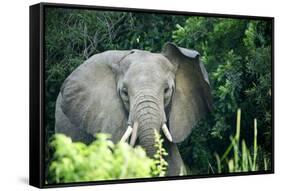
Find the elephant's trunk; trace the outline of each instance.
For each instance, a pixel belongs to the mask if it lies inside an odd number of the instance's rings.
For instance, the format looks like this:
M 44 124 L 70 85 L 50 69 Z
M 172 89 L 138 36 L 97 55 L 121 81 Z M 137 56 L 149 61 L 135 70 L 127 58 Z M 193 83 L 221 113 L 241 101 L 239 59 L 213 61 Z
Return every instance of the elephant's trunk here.
M 155 130 L 158 132 L 163 123 L 163 114 L 161 102 L 156 95 L 150 94 L 146 94 L 142 92 L 136 98 L 132 107 L 131 108 L 131 114 L 133 114 L 132 118 L 133 122 L 137 122 L 138 123 L 137 134 L 138 140 L 140 145 L 145 149 L 148 156 L 153 157 L 156 152 L 155 143 Z

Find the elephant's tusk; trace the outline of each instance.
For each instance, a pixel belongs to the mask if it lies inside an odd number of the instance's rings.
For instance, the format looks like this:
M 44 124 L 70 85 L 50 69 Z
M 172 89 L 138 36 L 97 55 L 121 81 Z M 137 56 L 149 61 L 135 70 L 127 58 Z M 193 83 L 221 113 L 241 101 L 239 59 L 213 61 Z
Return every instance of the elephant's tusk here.
M 132 146 L 134 146 L 137 138 L 138 124 L 138 122 L 134 122 L 133 127 L 132 134 L 130 142 L 131 147 Z
M 162 126 L 162 129 L 164 134 L 169 141 L 172 142 L 172 137 L 167 126 L 166 127 L 166 123 L 165 122 Z
M 129 137 L 132 133 L 132 129 L 133 130 L 131 126 L 128 126 L 127 130 L 126 131 L 123 135 L 120 141 L 121 142 L 125 142 Z

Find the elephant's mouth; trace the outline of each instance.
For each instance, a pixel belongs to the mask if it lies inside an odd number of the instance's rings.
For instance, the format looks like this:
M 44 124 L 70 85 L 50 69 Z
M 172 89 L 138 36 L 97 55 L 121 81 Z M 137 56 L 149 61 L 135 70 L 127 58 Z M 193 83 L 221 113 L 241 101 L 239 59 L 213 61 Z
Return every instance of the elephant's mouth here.
M 130 140 L 129 142 L 131 146 L 134 146 L 136 144 L 138 145 L 140 141 L 137 135 L 138 131 L 138 122 L 134 122 L 133 127 L 130 125 L 128 125 L 127 129 L 123 135 L 121 139 L 121 142 L 127 141 L 129 138 L 130 136 Z M 172 137 L 168 127 L 166 123 L 168 122 L 166 122 L 162 124 L 161 129 L 164 136 L 171 142 L 172 142 Z
M 135 145 L 140 145 L 140 141 L 138 136 L 135 143 Z M 166 137 L 163 131 L 159 132 L 161 133 L 161 137 L 165 137 L 164 136 Z M 170 129 L 168 123 L 169 125 L 168 121 L 166 124 L 168 128 L 169 129 Z M 171 143 L 172 141 L 172 137 L 170 140 L 167 138 Z M 169 131 L 169 130 L 168 129 L 168 131 Z

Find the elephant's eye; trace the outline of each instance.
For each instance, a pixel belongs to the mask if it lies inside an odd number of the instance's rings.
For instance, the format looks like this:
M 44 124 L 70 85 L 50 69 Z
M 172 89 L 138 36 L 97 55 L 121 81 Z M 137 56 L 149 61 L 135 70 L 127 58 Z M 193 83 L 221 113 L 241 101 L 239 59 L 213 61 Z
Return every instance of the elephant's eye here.
M 123 101 L 127 102 L 129 100 L 128 95 L 129 97 L 128 92 L 129 91 L 125 88 L 122 88 L 121 91 L 121 96 L 123 100 Z
M 165 94 L 169 93 L 169 89 L 170 91 L 169 87 L 166 87 L 164 90 L 164 94 Z
M 169 103 L 170 102 L 173 90 L 172 88 L 167 87 L 165 88 L 164 89 L 164 106 L 166 107 Z
M 123 88 L 122 90 L 123 96 L 124 94 L 127 98 L 128 96 L 128 92 L 126 88 Z

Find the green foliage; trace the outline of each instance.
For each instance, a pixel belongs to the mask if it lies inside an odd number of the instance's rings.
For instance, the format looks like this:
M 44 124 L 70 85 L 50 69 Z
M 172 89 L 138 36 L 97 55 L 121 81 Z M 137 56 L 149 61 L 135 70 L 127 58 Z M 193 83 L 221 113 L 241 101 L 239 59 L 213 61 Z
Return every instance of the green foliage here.
M 88 146 L 79 142 L 73 143 L 70 138 L 62 134 L 55 134 L 50 144 L 51 147 L 54 151 L 52 161 L 49 167 L 48 183 L 86 182 L 86 181 L 124 179 L 153 177 L 164 176 L 166 172 L 167 164 L 163 157 L 167 154 L 162 145 L 163 141 L 158 133 L 156 136 L 156 144 L 157 152 L 155 155 L 155 159 L 151 159 L 147 157 L 145 151 L 140 147 L 133 148 L 126 143 L 119 143 L 115 145 L 108 139 L 108 135 L 104 134 L 97 134 L 96 140 Z
M 234 132 L 235 128 L 234 113 L 240 107 L 245 113 L 243 116 L 245 126 L 249 126 L 255 117 L 259 122 L 258 132 L 259 130 L 258 140 L 263 143 L 259 152 L 265 153 L 270 159 L 271 147 L 271 129 L 272 125 L 271 120 L 271 46 L 271 22 L 264 20 L 223 19 L 219 18 L 192 17 L 187 19 L 184 25 L 177 25 L 177 29 L 173 33 L 173 39 L 178 45 L 198 50 L 207 69 L 211 83 L 214 106 L 214 112 L 194 129 L 189 139 L 184 142 L 180 147 L 180 151 L 190 158 L 185 157 L 185 162 L 197 173 L 203 173 L 210 172 L 210 167 L 215 165 L 213 157 L 214 151 L 223 154 L 229 142 L 228 137 Z M 253 149 L 253 128 L 247 128 L 241 135 L 249 147 Z M 264 164 L 261 159 L 259 163 Z
M 257 139 L 257 119 L 254 119 L 254 133 L 253 152 L 252 152 L 247 148 L 246 143 L 244 139 L 242 141 L 242 146 L 240 147 L 241 142 L 240 138 L 241 122 L 241 111 L 239 108 L 237 112 L 236 132 L 235 136 L 230 136 L 231 144 L 230 144 L 221 158 L 216 154 L 217 163 L 218 167 L 217 166 L 218 173 L 222 173 L 223 171 L 228 172 L 246 172 L 262 170 L 267 170 L 268 163 L 266 157 L 264 157 L 264 165 L 263 167 L 259 167 L 257 161 L 258 148 Z

